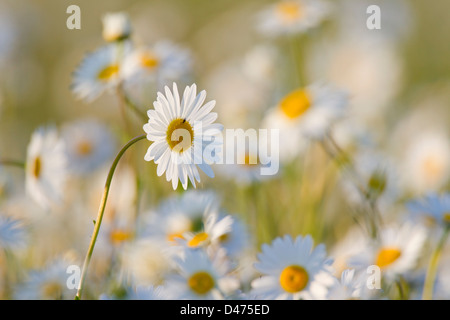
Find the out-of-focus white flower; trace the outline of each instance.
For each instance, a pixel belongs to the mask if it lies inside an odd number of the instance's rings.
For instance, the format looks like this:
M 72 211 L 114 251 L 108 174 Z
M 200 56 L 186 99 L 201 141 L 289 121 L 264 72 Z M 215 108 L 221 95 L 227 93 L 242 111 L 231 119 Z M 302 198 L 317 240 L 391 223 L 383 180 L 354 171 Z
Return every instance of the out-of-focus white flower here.
M 176 82 L 186 80 L 192 71 L 192 59 L 188 50 L 169 41 L 159 41 L 151 47 L 145 47 L 137 48 L 128 54 L 123 63 L 123 74 L 125 78 L 126 84 L 133 86 L 137 84 L 141 84 L 145 85 L 147 81 L 156 82 L 158 88 L 169 82 Z
M 114 149 L 115 145 L 113 136 L 108 127 L 98 121 L 89 119 L 90 120 L 79 120 L 66 124 L 62 129 L 62 137 L 65 141 L 68 158 L 69 169 L 72 173 L 81 175 L 93 172 L 100 167 L 113 156 Z
M 125 244 L 120 253 L 120 259 L 123 270 L 133 284 L 142 285 L 156 285 L 162 283 L 170 269 L 171 263 L 170 258 L 170 254 L 167 250 L 167 244 L 159 239 L 151 237 L 145 237 Z
M 101 47 L 84 58 L 81 64 L 74 73 L 72 84 L 72 90 L 74 94 L 78 99 L 82 99 L 88 102 L 91 102 L 100 96 L 104 91 L 111 90 L 117 86 L 123 78 L 122 67 L 123 59 L 131 49 L 130 44 L 128 43 L 123 43 L 119 45 L 111 44 Z
M 43 207 L 47 209 L 56 204 L 60 204 L 64 198 L 64 191 L 67 174 L 67 159 L 64 141 L 58 135 L 55 127 L 40 127 L 33 133 L 27 150 L 26 173 L 26 191 L 33 199 Z
M 169 295 L 166 290 L 165 287 L 161 286 L 144 286 L 138 285 L 135 290 L 128 298 L 128 299 L 133 300 L 168 300 L 170 296 Z
M 270 129 L 280 129 L 280 135 L 279 147 L 280 155 L 281 161 L 289 161 L 303 151 L 307 144 L 305 138 L 322 140 L 331 129 L 333 125 L 339 120 L 345 116 L 347 101 L 347 96 L 344 92 L 329 85 L 314 84 L 305 88 L 298 89 L 290 93 L 283 98 L 276 107 L 271 109 L 266 116 L 263 122 L 264 127 Z
M 342 272 L 341 276 L 340 281 L 336 279 L 335 283 L 331 287 L 328 292 L 326 299 L 329 300 L 356 300 L 362 298 L 362 288 L 365 284 L 363 277 L 358 277 L 355 270 L 346 269 Z
M 333 283 L 333 277 L 330 268 L 332 261 L 327 258 L 325 248 L 322 244 L 313 249 L 313 241 L 311 236 L 302 237 L 298 236 L 294 241 L 289 235 L 282 238 L 278 238 L 274 240 L 270 246 L 265 243 L 262 247 L 262 253 L 258 255 L 259 262 L 255 264 L 255 268 L 264 275 L 252 282 L 252 291 L 258 298 L 269 299 L 324 299 L 327 292 L 327 288 Z
M 211 260 L 206 253 L 200 250 L 187 250 L 183 258 L 176 258 L 176 263 L 179 274 L 171 276 L 167 279 L 166 286 L 168 293 L 175 299 L 200 299 L 204 300 L 223 299 L 227 293 L 237 289 L 239 285 L 238 281 L 233 277 L 228 276 L 217 263 L 217 260 Z
M 380 238 L 379 243 L 367 243 L 363 251 L 351 258 L 349 264 L 351 266 L 364 268 L 372 265 L 376 265 L 381 269 L 382 275 L 389 279 L 393 279 L 395 276 L 404 274 L 409 271 L 413 270 L 416 266 L 426 240 L 426 231 L 423 226 L 406 223 L 400 226 L 394 225 L 390 225 L 380 230 Z
M 128 15 L 124 12 L 117 12 L 115 13 L 107 13 L 102 17 L 103 29 L 102 33 L 104 40 L 108 42 L 112 42 L 127 39 L 131 34 L 132 29 L 130 20 Z
M 269 6 L 259 13 L 258 29 L 263 35 L 272 36 L 288 35 L 300 33 L 303 33 L 319 25 L 325 18 L 328 14 L 330 9 L 328 4 L 320 0 L 282 0 Z
M 448 135 L 439 131 L 433 132 L 421 132 L 411 137 L 410 141 L 405 143 L 406 147 L 406 151 L 403 156 L 400 168 L 403 169 L 401 173 L 401 180 L 405 190 L 418 194 L 423 194 L 428 192 L 437 191 L 445 185 L 449 181 L 450 175 L 450 141 Z
M 218 143 L 214 140 L 224 127 L 214 122 L 217 118 L 217 114 L 211 111 L 215 105 L 215 101 L 211 101 L 203 105 L 207 93 L 203 91 L 197 95 L 197 89 L 195 84 L 186 87 L 181 100 L 178 91 L 177 85 L 173 83 L 173 92 L 166 86 L 164 96 L 160 91 L 154 105 L 155 110 L 148 110 L 149 121 L 143 127 L 149 141 L 153 141 L 144 158 L 147 161 L 154 161 L 157 165 L 157 173 L 159 177 L 166 172 L 166 181 L 172 181 L 172 188 L 177 189 L 179 179 L 183 188 L 187 190 L 188 180 L 196 187 L 195 181 L 201 182 L 197 166 L 210 177 L 215 177 L 210 165 L 214 162 L 213 155 L 203 151 L 212 143 Z
M 21 283 L 14 291 L 14 298 L 20 300 L 73 300 L 76 293 L 76 288 L 72 289 L 69 289 L 67 284 L 70 273 L 66 273 L 69 266 L 74 264 L 74 262 L 66 258 L 57 258 L 56 260 L 49 262 L 43 269 L 30 271 L 27 278 L 24 283 Z

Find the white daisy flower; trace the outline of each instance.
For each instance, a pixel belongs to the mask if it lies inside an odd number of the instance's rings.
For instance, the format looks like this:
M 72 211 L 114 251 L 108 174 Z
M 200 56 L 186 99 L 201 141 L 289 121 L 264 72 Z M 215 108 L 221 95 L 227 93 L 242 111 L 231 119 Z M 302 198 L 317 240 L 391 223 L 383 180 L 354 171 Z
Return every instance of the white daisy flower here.
M 414 214 L 418 215 L 426 220 L 427 223 L 433 225 L 440 225 L 444 227 L 450 227 L 450 193 L 447 192 L 441 195 L 437 194 L 429 194 L 422 198 L 415 200 L 409 201 L 406 205 L 409 211 Z
M 67 158 L 65 150 L 65 145 L 62 139 L 59 138 L 56 129 L 52 127 L 39 127 L 33 134 L 27 150 L 26 173 L 26 191 L 32 198 L 44 208 L 50 208 L 53 204 L 57 204 L 61 203 L 64 197 L 64 189 L 67 173 Z
M 24 244 L 26 233 L 22 221 L 1 215 L 0 216 L 0 248 L 7 249 L 15 248 L 19 247 Z
M 131 282 L 140 285 L 152 285 L 162 283 L 171 266 L 170 253 L 165 242 L 153 237 L 145 237 L 136 240 L 129 243 L 125 243 L 120 252 L 120 260 L 125 274 L 129 277 Z
M 217 138 L 223 128 L 220 124 L 214 123 L 217 117 L 216 113 L 210 112 L 215 105 L 215 101 L 211 101 L 202 106 L 206 97 L 205 90 L 196 95 L 196 84 L 186 87 L 181 102 L 176 84 L 173 83 L 173 93 L 165 86 L 165 96 L 159 92 L 157 99 L 154 103 L 155 110 L 148 110 L 149 122 L 143 126 L 149 141 L 153 141 L 145 156 L 146 161 L 154 160 L 157 165 L 157 173 L 160 177 L 165 171 L 167 181 L 171 180 L 173 189 L 177 188 L 179 179 L 184 189 L 187 189 L 188 177 L 194 187 L 196 186 L 195 181 L 201 182 L 197 166 L 210 177 L 215 177 L 209 164 L 213 163 L 213 155 L 204 149 L 213 144 L 219 145 Z
M 72 84 L 72 91 L 78 99 L 82 99 L 88 102 L 91 102 L 100 96 L 105 91 L 113 89 L 118 85 L 122 78 L 122 64 L 123 58 L 130 50 L 130 46 L 127 42 L 122 45 L 118 45 L 112 44 L 101 47 L 92 53 L 86 56 L 79 67 L 75 72 Z
M 204 300 L 225 299 L 225 292 L 229 292 L 232 288 L 237 289 L 238 283 L 234 278 L 227 276 L 215 262 L 215 260 L 212 261 L 205 252 L 198 250 L 187 250 L 182 258 L 177 258 L 176 261 L 179 274 L 173 276 L 168 278 L 166 284 L 167 292 L 175 299 L 199 299 Z
M 437 191 L 445 185 L 449 181 L 450 175 L 450 147 L 448 135 L 440 131 L 432 132 L 422 132 L 414 137 L 407 146 L 402 165 L 402 181 L 406 190 L 419 194 L 428 192 Z
M 211 245 L 212 246 L 218 245 L 221 241 L 221 237 L 223 240 L 227 235 L 231 233 L 234 220 L 230 215 L 227 215 L 222 217 L 216 212 L 211 212 L 206 214 L 204 219 L 205 223 L 204 226 L 204 230 L 197 233 L 187 233 L 183 234 L 183 238 L 177 241 L 190 248 L 196 248 L 203 247 Z
M 76 288 L 72 289 L 68 288 L 67 283 L 70 273 L 67 273 L 67 268 L 75 263 L 65 258 L 59 258 L 47 264 L 42 270 L 34 270 L 29 273 L 26 281 L 18 286 L 15 291 L 14 298 L 18 300 L 73 300 L 76 293 Z
M 132 84 L 148 81 L 154 81 L 159 84 L 167 83 L 169 81 L 179 81 L 186 78 L 191 72 L 192 67 L 192 63 L 189 51 L 182 47 L 168 41 L 159 41 L 151 47 L 146 47 L 138 48 L 129 53 L 125 59 L 123 65 L 123 73 L 126 81 Z
M 331 129 L 334 123 L 343 118 L 345 114 L 348 99 L 346 93 L 329 85 L 314 84 L 307 87 L 295 90 L 284 97 L 275 108 L 270 109 L 263 122 L 265 128 L 272 129 L 280 129 L 280 134 L 279 149 L 281 161 L 290 161 L 307 147 L 307 142 L 304 138 L 321 140 Z
M 296 34 L 305 32 L 312 28 L 316 27 L 325 19 L 329 12 L 329 6 L 324 2 L 320 0 L 281 0 L 276 3 L 271 5 L 262 11 L 259 15 L 258 29 L 262 34 L 270 36 L 275 36 Z
M 327 287 L 332 284 L 333 280 L 330 268 L 332 261 L 327 258 L 325 248 L 322 244 L 313 249 L 313 241 L 311 236 L 302 237 L 298 236 L 294 241 L 289 235 L 282 238 L 278 238 L 274 240 L 270 246 L 265 243 L 262 247 L 262 253 L 257 255 L 259 262 L 255 264 L 255 268 L 264 275 L 252 282 L 252 292 L 260 298 L 267 299 L 323 299 L 327 292 Z
M 62 128 L 62 137 L 65 141 L 69 164 L 69 170 L 75 174 L 86 174 L 94 171 L 103 165 L 106 161 L 110 160 L 114 153 L 115 147 L 114 139 L 111 132 L 107 126 L 95 120 L 80 120 L 69 123 Z
M 102 33 L 104 40 L 108 42 L 112 42 L 127 39 L 131 34 L 132 29 L 130 20 L 128 15 L 124 12 L 117 12 L 115 13 L 107 13 L 102 17 L 103 29 Z
M 150 221 L 148 221 L 148 226 L 144 232 L 162 239 L 169 241 L 170 244 L 175 244 L 175 239 L 183 239 L 184 233 L 197 233 L 203 230 L 206 221 L 205 216 L 210 212 L 216 212 L 219 207 L 219 200 L 217 195 L 212 191 L 205 191 L 187 190 L 183 195 L 170 198 L 162 203 L 156 210 L 155 214 L 150 215 Z
M 389 279 L 393 279 L 395 276 L 400 275 L 412 270 L 416 265 L 426 240 L 426 231 L 422 226 L 406 223 L 400 226 L 391 225 L 380 230 L 379 234 L 380 240 L 376 243 L 368 243 L 365 247 L 362 252 L 349 259 L 349 266 L 360 267 L 364 268 L 368 266 L 375 265 L 381 269 L 382 275 Z
M 330 300 L 357 300 L 362 298 L 362 289 L 365 284 L 364 277 L 361 277 L 356 274 L 356 270 L 352 269 L 347 269 L 342 272 L 340 280 L 336 280 L 334 284 L 330 288 L 325 299 Z

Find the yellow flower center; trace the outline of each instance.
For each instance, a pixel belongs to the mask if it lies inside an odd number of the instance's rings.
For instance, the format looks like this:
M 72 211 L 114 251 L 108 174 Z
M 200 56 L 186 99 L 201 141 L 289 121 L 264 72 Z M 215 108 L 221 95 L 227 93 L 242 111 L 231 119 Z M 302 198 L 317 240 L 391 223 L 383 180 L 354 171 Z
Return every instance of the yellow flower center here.
M 230 239 L 229 233 L 227 233 L 222 235 L 218 238 L 221 243 L 225 243 L 229 241 Z
M 371 176 L 368 182 L 368 186 L 370 190 L 375 192 L 378 194 L 382 194 L 384 191 L 386 187 L 387 181 L 386 177 L 382 172 L 376 171 L 371 175 Z
M 280 107 L 283 112 L 288 118 L 293 119 L 297 118 L 306 112 L 310 108 L 311 104 L 311 98 L 309 93 L 304 89 L 298 89 L 288 94 L 280 103 Z
M 291 23 L 297 20 L 301 17 L 302 13 L 301 7 L 299 3 L 294 1 L 282 1 L 284 2 L 280 2 L 277 6 L 277 11 L 279 15 L 284 22 Z
M 382 248 L 378 253 L 377 259 L 375 264 L 381 268 L 387 267 L 397 260 L 401 255 L 401 251 L 397 248 L 392 248 L 386 247 L 388 248 Z
M 450 212 L 448 213 L 444 213 L 443 218 L 444 222 L 450 224 Z
M 118 229 L 116 230 L 111 231 L 110 236 L 110 241 L 114 244 L 118 244 L 125 241 L 129 240 L 132 236 L 132 235 L 130 232 L 123 230 Z
M 184 232 L 174 232 L 176 233 L 172 233 L 167 235 L 167 239 L 169 242 L 173 242 L 177 239 L 182 239 L 184 238 L 183 235 Z
M 158 66 L 159 62 L 158 58 L 153 54 L 149 52 L 142 54 L 140 61 L 142 66 L 149 69 L 153 69 Z
M 243 165 L 247 167 L 251 167 L 259 164 L 259 160 L 257 154 L 256 156 L 252 154 L 246 153 L 243 159 Z
M 113 64 L 107 66 L 100 71 L 97 76 L 99 80 L 103 81 L 107 81 L 112 79 L 112 78 L 116 77 L 119 71 L 119 65 L 115 64 Z
M 34 160 L 33 162 L 31 171 L 33 175 L 36 179 L 39 179 L 41 173 L 42 167 L 41 159 L 40 156 L 37 156 Z
M 205 232 L 201 232 L 197 234 L 188 242 L 188 246 L 191 247 L 197 247 L 209 238 L 209 235 Z
M 62 299 L 62 293 L 63 289 L 60 283 L 54 282 L 50 282 L 48 283 L 43 285 L 42 290 L 41 288 L 42 297 L 45 299 L 52 299 L 50 300 Z
M 209 273 L 204 271 L 200 271 L 192 275 L 188 280 L 188 286 L 196 293 L 202 295 L 207 293 L 213 288 L 214 288 L 215 283 L 213 278 Z
M 185 151 L 191 147 L 193 143 L 194 139 L 194 132 L 192 127 L 190 123 L 185 119 L 178 118 L 173 120 L 169 125 L 166 134 L 166 140 L 170 148 L 174 151 L 181 153 Z
M 286 291 L 290 293 L 294 293 L 298 292 L 302 290 L 307 286 L 309 278 L 307 271 L 303 267 L 295 265 L 292 265 L 287 267 L 281 272 L 279 280 L 282 288 Z
M 78 154 L 82 156 L 86 156 L 92 153 L 93 148 L 92 144 L 88 141 L 81 141 L 77 146 L 77 150 Z

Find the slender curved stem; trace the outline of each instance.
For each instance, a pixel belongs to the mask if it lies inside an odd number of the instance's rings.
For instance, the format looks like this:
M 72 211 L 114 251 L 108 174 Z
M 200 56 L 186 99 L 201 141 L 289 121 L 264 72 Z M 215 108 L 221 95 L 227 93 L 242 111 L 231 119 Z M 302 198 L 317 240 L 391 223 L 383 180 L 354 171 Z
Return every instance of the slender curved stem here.
M 110 187 L 114 173 L 120 159 L 127 149 L 137 142 L 147 137 L 143 134 L 134 138 L 127 143 L 119 152 L 115 158 L 112 164 L 107 177 L 100 205 L 98 210 L 98 214 L 95 223 L 94 229 L 89 246 L 84 262 L 76 296 L 75 299 L 77 300 L 81 299 L 81 297 L 86 277 L 87 271 L 92 255 L 97 238 L 100 228 L 110 188 Z
M 435 280 L 440 259 L 440 257 L 446 241 L 450 232 L 450 226 L 447 226 L 443 233 L 431 258 L 428 268 L 427 272 L 424 286 L 422 300 L 432 300 Z
M 8 159 L 0 159 L 0 166 L 13 166 L 21 168 L 25 168 L 25 163 L 20 161 Z

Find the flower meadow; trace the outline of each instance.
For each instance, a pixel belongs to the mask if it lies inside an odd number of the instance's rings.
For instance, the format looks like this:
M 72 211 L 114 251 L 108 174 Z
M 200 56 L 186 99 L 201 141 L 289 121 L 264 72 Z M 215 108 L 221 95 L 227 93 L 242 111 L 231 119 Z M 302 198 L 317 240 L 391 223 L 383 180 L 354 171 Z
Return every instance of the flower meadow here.
M 447 1 L 361 0 L 131 1 L 115 0 L 70 6 L 63 2 L 0 1 L 0 237 L 0 300 L 445 300 L 450 298 L 450 70 Z

